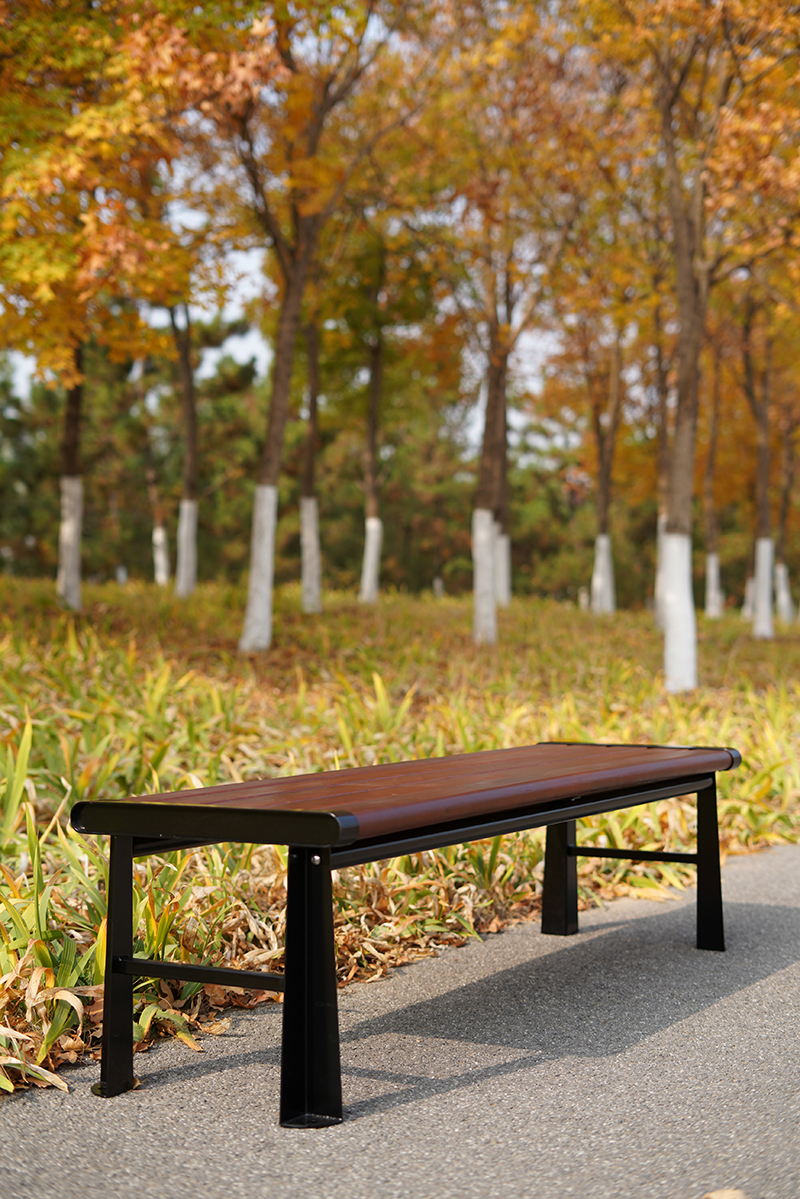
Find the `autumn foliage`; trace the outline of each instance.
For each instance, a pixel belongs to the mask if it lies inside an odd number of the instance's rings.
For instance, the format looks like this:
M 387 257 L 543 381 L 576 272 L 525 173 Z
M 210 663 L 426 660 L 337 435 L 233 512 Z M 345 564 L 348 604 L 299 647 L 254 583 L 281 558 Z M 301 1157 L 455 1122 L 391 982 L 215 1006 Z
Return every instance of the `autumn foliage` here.
M 240 573 L 248 564 L 247 522 L 254 483 L 279 488 L 281 517 L 276 547 L 278 579 L 297 573 L 299 496 L 320 495 L 325 567 L 332 582 L 354 583 L 359 567 L 361 510 L 385 515 L 385 579 L 416 589 L 439 577 L 456 590 L 470 583 L 467 509 L 488 507 L 512 537 L 515 587 L 573 596 L 587 583 L 593 534 L 614 533 L 623 602 L 644 601 L 651 591 L 656 520 L 720 546 L 732 594 L 742 589 L 755 536 L 777 536 L 779 558 L 795 564 L 794 439 L 798 427 L 793 328 L 798 183 L 797 12 L 788 4 L 579 0 L 563 6 L 360 0 L 337 6 L 230 1 L 191 9 L 165 0 L 46 4 L 0 5 L 0 293 L 4 348 L 33 356 L 41 385 L 24 405 L 8 396 L 4 420 L 0 538 L 6 563 L 25 573 L 51 569 L 55 554 L 56 473 L 86 477 L 84 556 L 92 573 L 147 572 L 154 483 L 167 526 L 174 527 L 178 496 L 200 497 L 201 577 Z M 262 280 L 243 319 L 273 347 L 269 380 L 223 364 L 214 382 L 192 378 L 214 336 L 203 331 L 236 291 L 242 254 L 256 255 Z M 313 422 L 304 428 L 313 377 Z

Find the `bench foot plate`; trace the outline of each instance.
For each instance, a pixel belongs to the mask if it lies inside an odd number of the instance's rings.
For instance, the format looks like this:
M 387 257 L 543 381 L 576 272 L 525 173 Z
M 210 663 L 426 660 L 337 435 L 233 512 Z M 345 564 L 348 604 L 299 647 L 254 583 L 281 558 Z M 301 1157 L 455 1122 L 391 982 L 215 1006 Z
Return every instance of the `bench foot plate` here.
M 280 1123 L 282 1127 L 291 1128 L 322 1128 L 337 1125 L 343 1123 L 343 1117 L 334 1117 L 309 1113 L 308 1114 L 289 1119 L 281 1119 Z
M 90 1089 L 92 1094 L 99 1097 L 106 1098 L 110 1098 L 138 1088 L 140 1084 L 140 1080 L 134 1077 L 132 1086 L 125 1087 L 121 1089 L 110 1089 L 107 1083 L 102 1080 L 92 1085 Z

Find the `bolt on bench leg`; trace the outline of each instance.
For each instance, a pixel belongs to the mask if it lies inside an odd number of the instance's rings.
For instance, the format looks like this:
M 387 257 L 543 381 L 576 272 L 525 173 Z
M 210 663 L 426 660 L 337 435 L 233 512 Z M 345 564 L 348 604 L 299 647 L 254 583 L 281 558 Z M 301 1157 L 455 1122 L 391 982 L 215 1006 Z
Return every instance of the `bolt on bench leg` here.
M 285 971 L 286 979 L 283 1016 L 280 1124 L 292 1127 L 321 1127 L 342 1122 L 342 1104 L 338 1015 L 332 900 L 330 849 L 290 848 L 288 871 Z
M 698 817 L 697 846 L 697 949 L 725 951 L 718 825 L 717 814 L 716 788 L 713 782 L 710 787 L 697 793 Z
M 568 853 L 568 848 L 576 843 L 576 822 L 573 820 L 547 826 L 546 839 L 544 880 L 543 886 L 541 931 L 545 934 L 566 936 L 578 933 L 577 882 L 577 858 Z
M 101 1068 L 101 1080 L 91 1090 L 102 1097 L 111 1097 L 132 1089 L 135 1083 L 133 1068 L 133 977 L 114 970 L 114 960 L 123 957 L 131 957 L 133 950 L 132 920 L 133 914 L 132 852 L 133 842 L 131 837 L 111 836 L 107 896 L 108 906 L 104 984 L 103 1029 Z

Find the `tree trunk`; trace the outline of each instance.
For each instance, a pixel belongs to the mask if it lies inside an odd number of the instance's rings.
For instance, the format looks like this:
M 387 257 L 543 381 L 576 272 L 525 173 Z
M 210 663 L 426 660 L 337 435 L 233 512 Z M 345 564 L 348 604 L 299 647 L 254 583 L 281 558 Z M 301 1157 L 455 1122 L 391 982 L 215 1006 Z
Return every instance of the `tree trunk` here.
M 771 370 L 771 346 L 767 338 L 762 371 L 756 372 L 753 350 L 753 339 L 757 307 L 755 299 L 748 293 L 745 305 L 742 348 L 744 375 L 744 389 L 755 421 L 757 455 L 755 493 L 756 509 L 756 538 L 753 631 L 754 636 L 759 639 L 770 639 L 774 636 L 773 617 L 773 584 L 774 550 L 771 534 L 771 519 L 769 499 L 770 441 L 769 421 Z
M 622 383 L 621 374 L 622 366 L 619 334 L 610 355 L 609 388 L 607 403 L 602 411 L 599 404 L 593 405 L 593 420 L 598 466 L 596 493 L 597 531 L 601 536 L 609 533 L 608 525 L 613 461 L 621 408 Z
M 495 644 L 497 639 L 496 599 L 494 579 L 496 525 L 492 511 L 485 508 L 476 508 L 473 512 L 472 528 L 473 584 L 474 615 L 473 628 L 473 639 L 476 644 Z
M 721 617 L 723 608 L 720 575 L 718 547 L 718 527 L 714 493 L 714 485 L 720 402 L 720 348 L 715 346 L 712 391 L 712 405 L 709 429 L 709 444 L 704 473 L 703 492 L 703 506 L 705 526 L 706 558 L 706 581 L 705 614 L 708 619 L 715 619 Z
M 656 565 L 654 595 L 654 615 L 656 627 L 665 630 L 665 609 L 664 592 L 665 588 L 664 575 L 664 538 L 666 534 L 667 514 L 665 510 L 659 512 L 657 517 L 656 538 Z
M 718 551 L 713 551 L 706 554 L 706 565 L 705 580 L 706 584 L 705 605 L 705 614 L 708 619 L 717 619 L 722 616 L 724 603 L 721 585 L 720 564 Z
M 301 573 L 302 611 L 307 614 L 317 614 L 322 611 L 321 592 L 321 559 L 319 529 L 318 504 L 316 496 L 303 496 L 300 500 L 301 534 Z
M 313 497 L 315 493 L 315 469 L 318 432 L 319 361 L 319 344 L 317 324 L 311 321 L 304 328 L 307 351 L 308 373 L 308 416 L 303 458 L 301 493 L 304 497 Z
M 794 437 L 798 425 L 788 418 L 784 423 L 781 445 L 781 485 L 776 546 L 775 584 L 776 598 L 776 613 L 779 619 L 788 623 L 794 619 L 794 606 L 792 601 L 788 568 L 785 562 L 786 533 L 795 471 L 795 456 Z
M 74 610 L 81 610 L 81 549 L 83 502 L 83 488 L 82 479 L 79 475 L 67 476 L 63 474 L 60 481 L 61 513 L 59 533 L 59 562 L 57 580 L 57 591 L 67 606 Z
M 379 514 L 378 469 L 377 456 L 377 433 L 383 372 L 383 336 L 379 325 L 370 353 L 370 375 L 368 399 L 366 441 L 364 453 L 365 539 L 359 600 L 366 603 L 375 603 L 378 597 L 381 543 L 383 530 Z
M 597 536 L 595 546 L 595 559 L 591 585 L 592 611 L 596 614 L 612 614 L 616 609 L 613 564 L 609 531 L 609 511 L 614 452 L 621 409 L 622 383 L 622 366 L 620 337 L 619 332 L 610 354 L 609 387 L 607 401 L 603 408 L 597 400 L 593 405 L 593 424 L 598 464 L 596 494 Z
M 318 503 L 315 492 L 315 465 L 318 435 L 319 353 L 318 327 L 315 321 L 310 321 L 305 328 L 308 369 L 308 417 L 304 450 L 300 508 L 301 522 L 301 556 L 302 610 L 307 614 L 316 614 L 322 611 L 321 592 L 321 553 L 319 536 Z
M 668 690 L 676 692 L 696 686 L 697 674 L 697 651 L 696 618 L 692 584 L 691 540 L 688 535 L 665 532 L 663 542 L 664 570 L 665 640 L 665 684 Z
M 252 652 L 267 649 L 272 641 L 272 606 L 278 485 L 296 341 L 300 325 L 300 316 L 309 258 L 313 247 L 309 244 L 295 259 L 286 284 L 276 336 L 272 376 L 271 398 L 266 439 L 257 477 L 251 538 L 251 554 L 247 602 L 243 630 L 239 643 L 240 652 Z
M 507 532 L 503 522 L 508 520 L 504 487 L 507 449 L 506 384 L 509 351 L 498 347 L 499 335 L 495 329 L 491 336 L 492 346 L 487 377 L 487 398 L 484 430 L 472 530 L 473 542 L 472 546 L 474 583 L 473 594 L 474 604 L 473 639 L 476 644 L 493 644 L 497 638 L 496 612 L 498 583 L 496 577 L 498 552 L 496 546 L 498 528 L 503 534 Z
M 781 444 L 781 488 L 778 519 L 778 528 L 776 544 L 776 562 L 780 564 L 785 561 L 786 534 L 796 466 L 795 453 L 795 435 L 798 425 L 790 420 L 785 422 Z
M 119 552 L 121 544 L 121 527 L 119 503 L 119 498 L 116 491 L 112 491 L 108 498 L 108 523 L 109 539 L 117 552 L 117 564 L 115 568 L 115 577 L 118 584 L 125 585 L 128 580 L 128 569 L 122 560 Z
M 655 315 L 656 343 L 656 373 L 658 400 L 657 446 L 657 513 L 656 574 L 654 592 L 654 612 L 656 627 L 664 629 L 663 537 L 666 531 L 669 476 L 669 451 L 668 368 L 665 361 L 661 342 L 662 326 L 660 307 L 657 307 Z
M 484 431 L 475 504 L 476 508 L 490 510 L 496 520 L 502 523 L 505 518 L 504 480 L 507 448 L 506 385 L 509 352 L 494 346 L 491 352 L 487 378 L 487 399 Z
M 512 589 L 509 491 L 508 472 L 508 427 L 507 406 L 505 393 L 506 369 L 500 382 L 502 389 L 496 409 L 496 418 L 498 423 L 497 438 L 497 503 L 495 513 L 495 549 L 494 576 L 496 604 L 501 607 L 508 607 L 511 601 Z
M 180 598 L 186 598 L 194 591 L 197 581 L 197 547 L 198 503 L 196 499 L 182 498 L 180 502 L 177 538 L 177 556 L 175 593 Z
M 382 520 L 378 517 L 367 517 L 365 523 L 365 539 L 361 578 L 358 598 L 361 603 L 376 603 L 378 598 L 379 586 L 380 562 L 383 532 Z
M 154 578 L 157 585 L 164 587 L 168 585 L 170 576 L 170 561 L 164 507 L 158 487 L 149 441 L 149 430 L 148 433 L 146 480 L 153 518 L 152 542 L 154 567 Z
M 67 393 L 64 420 L 62 448 L 62 473 L 60 482 L 61 504 L 58 562 L 56 589 L 68 607 L 78 611 L 81 606 L 81 558 L 83 491 L 80 463 L 80 438 L 84 383 L 82 378 Z M 75 369 L 81 376 L 83 369 L 83 346 L 78 346 L 74 352 Z
M 597 615 L 614 613 L 616 609 L 614 572 L 611 545 L 611 537 L 607 534 L 598 534 L 595 543 L 595 550 L 593 571 L 591 581 L 591 610 Z
M 760 537 L 756 539 L 753 635 L 758 639 L 772 639 L 774 635 L 773 616 L 773 591 L 774 547 L 772 537 Z
M 756 496 L 757 538 L 771 538 L 771 518 L 769 498 L 770 456 L 769 397 L 767 378 L 764 379 L 761 401 L 756 406 L 756 435 L 757 451 Z
M 501 522 L 495 522 L 495 551 L 494 574 L 496 604 L 501 607 L 508 607 L 511 602 L 512 591 L 511 578 L 511 544 L 509 535 L 504 530 Z
M 185 328 L 180 328 L 177 321 L 175 308 L 169 308 L 174 341 L 178 354 L 184 426 L 184 455 L 183 486 L 179 518 L 175 594 L 184 599 L 195 590 L 197 579 L 197 534 L 198 514 L 197 491 L 198 462 L 197 420 L 194 378 L 191 360 L 191 329 L 189 307 L 184 303 Z
M 700 173 L 695 181 L 693 196 L 687 198 L 678 166 L 672 121 L 672 99 L 665 85 L 662 95 L 662 131 L 667 167 L 668 200 L 673 236 L 673 251 L 676 270 L 679 329 L 677 344 L 677 403 L 668 477 L 666 530 L 664 536 L 664 584 L 665 686 L 668 691 L 677 692 L 694 689 L 697 684 L 697 635 L 692 580 L 692 500 L 698 401 L 698 364 L 705 323 L 708 287 L 707 270 L 695 260 L 703 239 L 703 181 Z
M 789 624 L 794 618 L 794 608 L 791 593 L 788 569 L 785 563 L 776 563 L 775 572 L 776 614 L 779 620 Z

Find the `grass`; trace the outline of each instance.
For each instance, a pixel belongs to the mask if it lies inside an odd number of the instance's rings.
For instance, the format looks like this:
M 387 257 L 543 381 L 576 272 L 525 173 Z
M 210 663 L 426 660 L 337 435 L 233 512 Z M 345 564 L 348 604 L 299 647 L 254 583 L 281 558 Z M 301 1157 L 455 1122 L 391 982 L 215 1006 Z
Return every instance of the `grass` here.
M 301 617 L 297 587 L 277 594 L 275 645 L 265 654 L 243 659 L 236 651 L 244 594 L 235 588 L 207 584 L 185 604 L 148 585 L 86 587 L 84 613 L 75 619 L 59 609 L 50 583 L 4 579 L 0 581 L 0 1057 L 0 1090 L 29 1084 L 65 1085 L 57 1067 L 95 1051 L 101 1021 L 105 899 L 105 848 L 69 829 L 68 810 L 78 798 L 108 798 L 243 779 L 493 748 L 553 739 L 731 744 L 743 753 L 744 768 L 719 780 L 724 851 L 746 852 L 800 832 L 799 676 L 800 628 L 783 629 L 774 642 L 755 642 L 736 615 L 700 627 L 701 689 L 687 697 L 666 696 L 660 675 L 661 640 L 648 613 L 627 612 L 602 620 L 550 601 L 517 600 L 501 616 L 501 643 L 495 650 L 471 646 L 469 600 L 386 595 L 375 609 L 364 609 L 346 594 L 329 595 L 322 618 Z M 392 965 L 530 917 L 539 908 L 544 834 L 538 831 L 341 871 L 335 878 L 337 956 L 340 981 L 379 977 Z M 281 969 L 286 855 L 281 848 L 228 845 L 141 861 L 135 879 L 137 954 Z M 278 996 L 141 980 L 137 994 L 137 1037 L 144 1048 L 158 1032 L 172 1032 L 196 1050 L 198 1030 L 222 1031 L 218 1008 L 276 1000 Z M 678 799 L 584 822 L 581 839 L 596 845 L 681 849 L 694 844 L 694 804 Z M 665 897 L 664 885 L 685 886 L 692 879 L 691 867 L 581 859 L 579 866 L 583 904 L 623 894 Z

